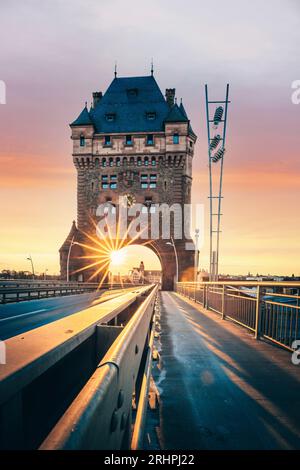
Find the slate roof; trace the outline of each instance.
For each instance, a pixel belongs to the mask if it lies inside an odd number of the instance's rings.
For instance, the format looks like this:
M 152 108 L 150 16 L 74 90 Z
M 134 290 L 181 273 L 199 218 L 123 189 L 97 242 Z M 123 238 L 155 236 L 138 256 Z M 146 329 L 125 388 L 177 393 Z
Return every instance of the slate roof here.
M 187 118 L 188 118 L 187 114 L 183 105 L 182 100 L 179 107 L 182 114 Z
M 87 105 L 86 105 L 78 117 L 71 125 L 72 126 L 80 126 L 89 125 L 93 125 L 93 122 L 90 116 L 90 114 L 87 108 Z
M 184 115 L 176 103 L 169 111 L 169 112 L 165 120 L 165 122 L 188 122 L 188 118 Z
M 176 104 L 170 109 L 153 75 L 141 77 L 122 77 L 114 79 L 103 96 L 94 109 L 92 107 L 90 111 L 85 107 L 81 113 L 71 126 L 88 125 L 93 125 L 97 133 L 102 133 L 109 134 L 113 133 L 152 132 L 164 131 L 164 126 L 165 122 L 188 122 L 188 118 L 182 105 L 181 108 Z M 155 116 L 155 119 L 149 119 L 149 113 Z

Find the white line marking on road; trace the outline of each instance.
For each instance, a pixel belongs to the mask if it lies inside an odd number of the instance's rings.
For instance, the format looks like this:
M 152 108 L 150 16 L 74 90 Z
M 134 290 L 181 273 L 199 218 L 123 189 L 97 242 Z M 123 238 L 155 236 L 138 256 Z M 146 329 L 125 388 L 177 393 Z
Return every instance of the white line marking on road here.
M 48 309 L 41 309 L 39 310 L 33 311 L 18 315 L 16 315 L 8 317 L 1 319 L 0 318 L 0 322 L 7 321 L 14 319 L 15 319 L 30 315 L 43 312 L 47 310 Z

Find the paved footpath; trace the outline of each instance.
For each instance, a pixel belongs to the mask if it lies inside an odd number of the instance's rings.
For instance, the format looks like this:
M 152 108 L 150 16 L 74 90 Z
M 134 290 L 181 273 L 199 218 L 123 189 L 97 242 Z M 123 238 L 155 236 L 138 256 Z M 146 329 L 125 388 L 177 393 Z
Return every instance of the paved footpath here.
M 264 341 L 256 341 L 247 330 L 229 321 L 223 321 L 217 314 L 203 310 L 200 306 L 171 292 L 161 292 L 161 314 L 160 363 L 154 369 L 154 378 L 160 394 L 160 424 L 158 430 L 160 445 L 164 449 L 300 449 L 300 366 L 296 366 L 291 363 L 291 353 Z

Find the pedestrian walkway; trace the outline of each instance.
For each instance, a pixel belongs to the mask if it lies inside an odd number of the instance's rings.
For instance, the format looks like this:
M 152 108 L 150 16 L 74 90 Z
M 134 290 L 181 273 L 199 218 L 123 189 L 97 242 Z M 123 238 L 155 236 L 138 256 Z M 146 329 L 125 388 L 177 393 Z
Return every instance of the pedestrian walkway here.
M 229 321 L 222 321 L 220 316 L 212 312 L 208 312 L 194 302 L 185 300 L 173 292 L 161 292 L 161 334 L 158 346 L 160 350 L 160 363 L 154 367 L 153 376 L 160 395 L 160 424 L 158 430 L 160 445 L 164 449 L 300 449 L 300 366 L 292 365 L 290 353 L 264 341 L 256 341 L 247 330 Z

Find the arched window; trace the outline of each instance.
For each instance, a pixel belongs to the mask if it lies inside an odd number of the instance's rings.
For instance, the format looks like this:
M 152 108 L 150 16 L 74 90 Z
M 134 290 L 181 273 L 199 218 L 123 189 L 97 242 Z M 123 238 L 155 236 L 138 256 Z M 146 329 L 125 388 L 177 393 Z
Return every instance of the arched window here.
M 141 157 L 138 157 L 137 160 L 137 165 L 140 166 L 142 165 L 142 161 Z
M 152 157 L 151 161 L 151 165 L 154 166 L 156 166 L 156 158 L 154 157 Z
M 85 146 L 85 138 L 82 134 L 80 137 L 80 145 L 81 147 Z
M 130 165 L 133 166 L 134 166 L 134 157 L 130 157 Z
M 109 166 L 112 167 L 114 163 L 113 158 L 110 158 L 109 161 Z
M 116 159 L 116 166 L 120 166 L 120 162 L 121 164 L 120 159 L 118 156 Z
M 123 159 L 123 166 L 126 166 L 127 164 L 127 159 L 125 156 Z
M 149 165 L 149 159 L 150 158 L 146 157 L 144 159 L 144 165 L 147 166 Z
M 106 158 L 103 158 L 102 161 L 102 167 L 106 167 Z

